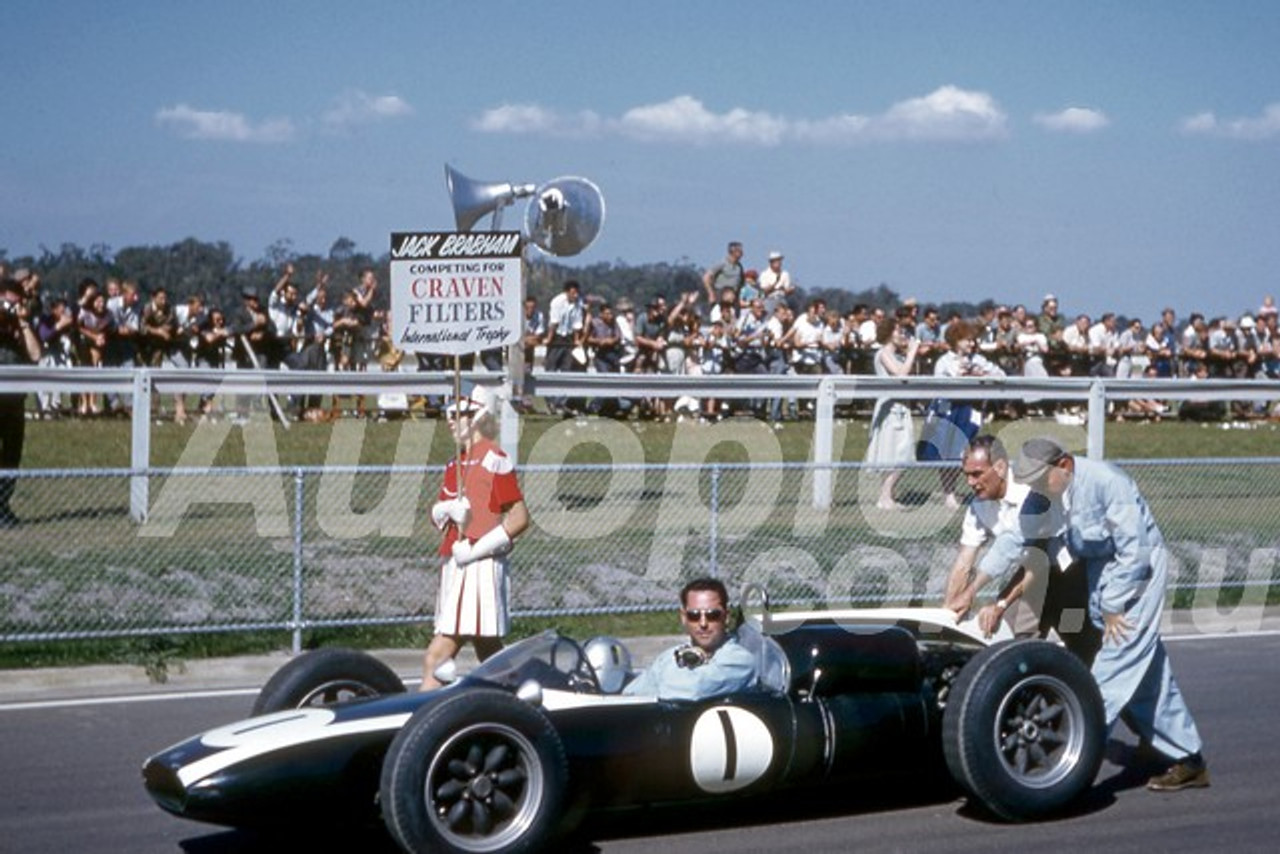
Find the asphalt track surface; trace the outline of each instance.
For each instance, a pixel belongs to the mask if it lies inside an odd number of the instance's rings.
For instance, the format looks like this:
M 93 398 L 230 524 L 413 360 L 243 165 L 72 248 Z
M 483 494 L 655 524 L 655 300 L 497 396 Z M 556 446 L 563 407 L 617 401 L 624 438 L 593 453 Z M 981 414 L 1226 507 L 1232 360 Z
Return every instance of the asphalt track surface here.
M 807 852 L 845 851 L 988 852 L 995 850 L 1216 851 L 1274 851 L 1280 823 L 1273 803 L 1280 774 L 1280 741 L 1270 735 L 1280 703 L 1280 634 L 1178 638 L 1169 643 L 1175 670 L 1207 744 L 1213 787 L 1172 794 L 1152 794 L 1142 787 L 1150 768 L 1131 770 L 1133 739 L 1121 725 L 1113 735 L 1109 756 L 1089 797 L 1070 815 L 1045 823 L 1012 826 L 993 821 L 945 786 L 923 791 L 915 783 L 732 805 L 714 809 L 652 810 L 593 820 L 584 839 L 560 848 L 569 852 Z M 142 788 L 139 769 L 145 755 L 196 732 L 242 717 L 252 701 L 251 691 L 172 695 L 0 703 L 0 852 L 186 852 L 212 854 L 292 850 L 390 852 L 393 846 L 376 831 L 356 838 L 263 838 L 175 819 L 154 806 Z

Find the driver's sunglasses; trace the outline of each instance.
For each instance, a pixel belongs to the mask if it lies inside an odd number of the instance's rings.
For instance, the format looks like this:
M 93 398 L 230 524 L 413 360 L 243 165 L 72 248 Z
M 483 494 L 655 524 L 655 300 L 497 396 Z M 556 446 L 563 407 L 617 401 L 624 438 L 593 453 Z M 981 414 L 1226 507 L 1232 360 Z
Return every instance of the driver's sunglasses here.
M 710 623 L 718 623 L 724 620 L 725 616 L 724 610 L 718 609 L 685 609 L 684 614 L 687 620 L 691 622 L 699 622 L 704 619 Z

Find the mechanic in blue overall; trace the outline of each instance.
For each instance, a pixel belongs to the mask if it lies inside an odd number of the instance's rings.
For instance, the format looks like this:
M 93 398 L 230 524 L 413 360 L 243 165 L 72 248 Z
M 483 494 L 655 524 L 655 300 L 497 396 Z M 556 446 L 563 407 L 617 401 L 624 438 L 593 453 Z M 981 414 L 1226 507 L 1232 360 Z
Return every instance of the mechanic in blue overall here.
M 1133 479 L 1110 463 L 1075 457 L 1050 438 L 1034 438 L 1024 443 L 1013 467 L 1014 477 L 1060 509 L 1066 522 L 1064 538 L 1068 553 L 1061 560 L 1083 560 L 1087 575 L 1090 620 L 1103 632 L 1103 641 L 1091 667 L 1104 701 L 1108 731 L 1121 716 L 1145 742 L 1174 761 L 1167 771 L 1148 780 L 1150 790 L 1165 792 L 1209 786 L 1209 777 L 1196 725 L 1177 684 L 1159 630 L 1166 585 L 1168 554 L 1161 532 Z M 1038 521 L 1028 516 L 1024 530 L 1030 534 Z
M 975 436 L 962 457 L 962 471 L 972 492 L 961 527 L 960 547 L 948 579 L 945 605 L 963 619 L 973 607 L 976 591 L 993 578 L 1008 578 L 995 602 L 981 607 L 976 615 L 979 628 L 990 638 L 1003 619 L 1016 636 L 1036 635 L 1047 638 L 1052 631 L 1087 665 L 1091 664 L 1101 642 L 1101 633 L 1085 615 L 1088 596 L 1085 568 L 1077 561 L 1065 566 L 1050 566 L 1046 556 L 1061 550 L 1045 541 L 1042 548 L 1025 548 L 1021 518 L 1025 512 L 1039 514 L 1051 534 L 1060 534 L 1063 527 L 1060 508 L 1054 508 L 1040 494 L 1033 494 L 1027 485 L 1015 482 L 1005 447 L 993 434 Z
M 718 579 L 702 578 L 690 582 L 682 588 L 680 615 L 690 641 L 660 653 L 651 665 L 624 688 L 623 694 L 673 699 L 694 700 L 749 689 L 757 683 L 755 656 L 738 642 L 728 628 L 728 596 L 725 586 Z

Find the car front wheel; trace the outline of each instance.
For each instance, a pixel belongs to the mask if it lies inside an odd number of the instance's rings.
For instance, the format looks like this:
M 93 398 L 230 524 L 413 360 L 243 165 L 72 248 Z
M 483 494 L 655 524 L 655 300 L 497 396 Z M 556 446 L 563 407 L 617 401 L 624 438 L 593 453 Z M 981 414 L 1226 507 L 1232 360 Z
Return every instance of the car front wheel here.
M 439 851 L 497 854 L 542 850 L 557 832 L 568 783 L 567 761 L 560 738 L 544 715 L 509 694 L 489 689 L 465 689 L 419 709 L 395 737 L 383 762 L 380 793 L 384 820 L 393 838 L 407 852 Z
M 1092 784 L 1102 760 L 1106 731 L 1102 699 L 1091 673 L 1077 657 L 1057 646 L 1041 640 L 1024 640 L 993 646 L 976 655 L 961 671 L 951 691 L 943 719 L 943 746 L 947 764 L 954 778 L 972 796 L 997 815 L 1009 821 L 1034 820 L 1061 810 Z

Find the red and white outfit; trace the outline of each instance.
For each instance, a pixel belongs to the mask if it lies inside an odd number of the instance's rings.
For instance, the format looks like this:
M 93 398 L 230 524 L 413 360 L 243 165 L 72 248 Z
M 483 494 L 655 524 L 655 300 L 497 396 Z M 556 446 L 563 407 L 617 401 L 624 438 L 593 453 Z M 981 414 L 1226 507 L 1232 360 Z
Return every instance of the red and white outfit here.
M 452 555 L 452 545 L 462 535 L 472 544 L 500 524 L 505 509 L 523 499 L 515 473 L 514 462 L 492 441 L 479 437 L 462 456 L 464 494 L 470 504 L 470 516 L 463 531 L 452 520 L 445 523 L 439 553 L 443 559 L 435 621 L 435 633 L 461 637 L 506 635 L 510 630 L 507 560 L 505 555 L 483 558 L 458 567 Z M 457 460 L 449 460 L 437 501 L 457 499 Z

